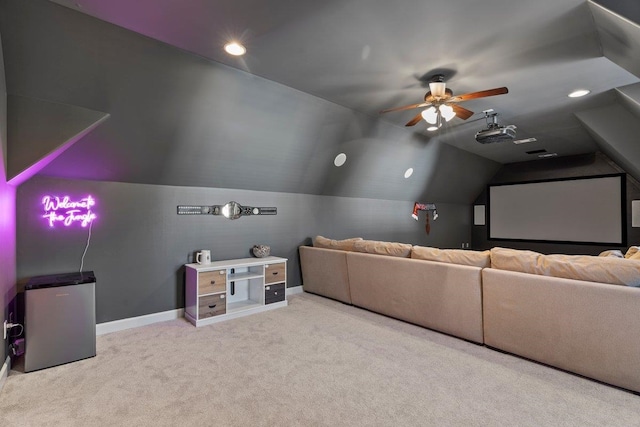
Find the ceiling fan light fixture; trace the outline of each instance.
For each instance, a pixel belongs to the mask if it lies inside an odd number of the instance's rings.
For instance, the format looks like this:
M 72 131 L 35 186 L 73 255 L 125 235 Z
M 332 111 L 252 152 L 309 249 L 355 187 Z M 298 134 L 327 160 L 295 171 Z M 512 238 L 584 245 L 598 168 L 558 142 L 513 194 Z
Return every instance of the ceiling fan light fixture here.
M 437 97 L 441 97 L 445 96 L 446 90 L 446 84 L 443 82 L 430 82 L 429 85 L 432 96 Z
M 241 56 L 245 54 L 246 53 L 246 49 L 243 45 L 238 42 L 233 41 L 224 45 L 224 50 L 229 54 L 235 56 Z
M 438 127 L 434 125 L 429 127 L 428 126 L 427 131 L 432 132 L 438 130 Z
M 456 114 L 452 107 L 448 105 L 440 105 L 439 110 L 443 118 L 448 122 L 456 116 Z
M 423 111 L 421 114 L 424 120 L 428 123 L 434 125 L 437 123 L 438 119 L 438 113 L 435 107 L 431 106 Z

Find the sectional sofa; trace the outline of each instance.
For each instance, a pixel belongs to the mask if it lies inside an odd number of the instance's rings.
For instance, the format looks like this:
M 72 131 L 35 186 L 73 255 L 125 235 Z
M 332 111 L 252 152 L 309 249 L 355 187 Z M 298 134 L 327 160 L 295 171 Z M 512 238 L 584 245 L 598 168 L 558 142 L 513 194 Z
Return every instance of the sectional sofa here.
M 314 246 L 299 247 L 304 290 L 506 352 L 510 353 L 636 392 L 640 392 L 640 292 L 640 259 L 626 259 L 621 256 L 597 256 L 544 255 L 529 251 L 495 248 L 489 251 L 449 250 L 359 239 L 331 240 L 319 236 L 314 239 Z

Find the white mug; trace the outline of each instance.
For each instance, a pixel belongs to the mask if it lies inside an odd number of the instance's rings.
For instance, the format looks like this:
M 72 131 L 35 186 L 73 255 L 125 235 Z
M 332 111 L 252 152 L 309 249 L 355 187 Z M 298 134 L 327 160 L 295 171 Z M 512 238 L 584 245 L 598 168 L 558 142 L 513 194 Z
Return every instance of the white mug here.
M 211 261 L 211 254 L 210 250 L 202 250 L 202 251 L 196 253 L 196 263 L 201 264 L 209 264 Z

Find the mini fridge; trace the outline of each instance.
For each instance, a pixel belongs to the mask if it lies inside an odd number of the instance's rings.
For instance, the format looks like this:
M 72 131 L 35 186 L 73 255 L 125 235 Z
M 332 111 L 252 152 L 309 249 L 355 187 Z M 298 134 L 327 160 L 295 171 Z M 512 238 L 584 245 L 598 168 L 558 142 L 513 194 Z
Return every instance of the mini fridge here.
M 93 271 L 82 272 L 32 277 L 27 283 L 24 291 L 25 315 L 25 372 L 29 372 L 96 356 L 95 276 Z

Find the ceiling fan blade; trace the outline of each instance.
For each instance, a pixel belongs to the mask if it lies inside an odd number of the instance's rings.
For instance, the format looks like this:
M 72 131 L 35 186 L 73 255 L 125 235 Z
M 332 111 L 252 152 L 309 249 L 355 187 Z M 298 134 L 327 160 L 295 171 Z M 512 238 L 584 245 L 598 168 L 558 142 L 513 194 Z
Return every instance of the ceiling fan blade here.
M 422 103 L 418 104 L 414 104 L 395 108 L 380 111 L 381 114 L 384 113 L 396 111 L 401 111 L 418 108 L 426 107 L 430 105 L 430 103 Z
M 508 93 L 508 88 L 504 87 L 492 89 L 460 95 L 454 96 L 447 100 L 449 102 L 459 102 L 468 100 L 498 95 L 504 94 Z
M 410 126 L 413 126 L 420 122 L 421 119 L 422 121 L 422 117 L 421 113 L 418 113 L 414 118 L 407 123 L 404 125 L 408 127 Z
M 471 111 L 456 104 L 452 104 L 449 106 L 451 106 L 456 114 L 456 116 L 464 120 L 466 120 L 471 117 L 474 113 Z

